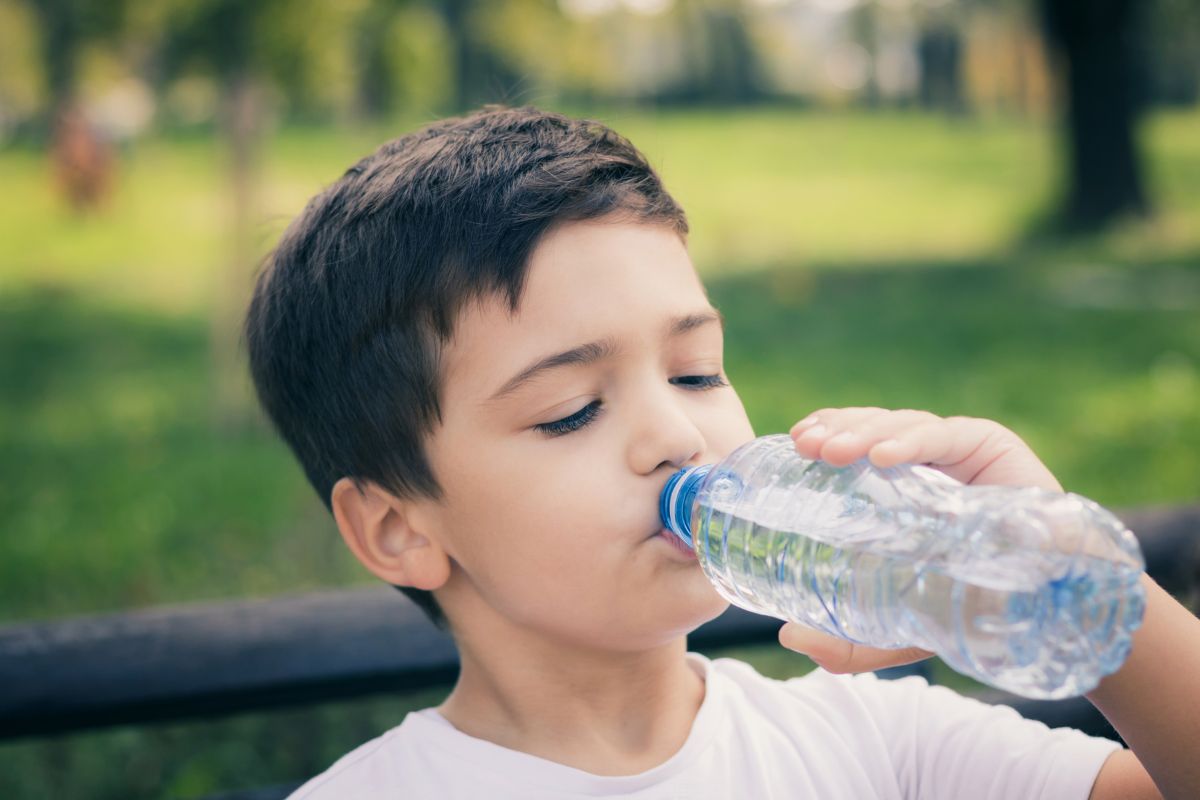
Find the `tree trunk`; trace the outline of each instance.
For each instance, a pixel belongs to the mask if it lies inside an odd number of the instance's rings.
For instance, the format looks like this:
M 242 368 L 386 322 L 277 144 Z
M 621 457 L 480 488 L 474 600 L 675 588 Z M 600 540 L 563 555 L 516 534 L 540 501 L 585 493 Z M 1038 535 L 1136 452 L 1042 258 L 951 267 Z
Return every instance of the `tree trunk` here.
M 356 33 L 359 70 L 357 77 L 357 111 L 362 117 L 372 120 L 386 119 L 395 111 L 397 88 L 389 52 L 391 47 L 390 37 L 391 27 L 400 4 L 391 0 L 376 0 L 369 4 L 358 23 Z
M 706 82 L 711 98 L 718 103 L 743 103 L 756 100 L 760 95 L 756 54 L 745 27 L 740 9 L 733 7 L 715 7 L 704 10 L 708 49 L 707 76 Z
M 42 38 L 41 56 L 49 102 L 46 117 L 48 127 L 52 126 L 56 118 L 73 104 L 76 85 L 76 66 L 80 36 L 77 4 L 68 0 L 38 0 L 31 4 L 37 15 Z
M 478 64 L 477 49 L 469 22 L 474 0 L 442 0 L 441 6 L 450 40 L 450 47 L 454 73 L 454 106 L 457 111 L 465 111 L 473 107 L 477 102 Z
M 214 287 L 210 340 L 214 387 L 212 412 L 214 427 L 221 432 L 235 431 L 248 420 L 252 399 L 245 366 L 240 356 L 239 347 L 242 315 L 249 298 L 256 259 L 255 235 L 257 215 L 258 147 L 262 124 L 262 94 L 251 73 L 243 72 L 231 76 L 223 91 L 223 125 L 228 148 L 230 189 L 230 247 Z
M 954 26 L 942 23 L 929 25 L 921 31 L 918 42 L 918 56 L 920 65 L 920 101 L 924 108 L 956 114 L 963 113 L 967 106 L 962 83 L 962 34 Z
M 1140 113 L 1140 68 L 1137 46 L 1140 17 L 1139 0 L 1038 0 L 1051 54 L 1056 58 L 1065 94 L 1065 134 L 1068 159 L 1067 184 L 1060 216 L 1069 229 L 1096 230 L 1126 214 L 1145 214 L 1149 210 L 1134 130 Z

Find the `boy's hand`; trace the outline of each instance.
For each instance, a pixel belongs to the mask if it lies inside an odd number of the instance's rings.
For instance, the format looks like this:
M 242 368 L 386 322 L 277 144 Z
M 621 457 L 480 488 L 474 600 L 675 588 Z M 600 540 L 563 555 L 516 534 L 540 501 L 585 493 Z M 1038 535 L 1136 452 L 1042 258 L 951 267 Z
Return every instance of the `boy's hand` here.
M 790 431 L 798 453 L 806 458 L 823 460 L 835 466 L 845 466 L 867 456 L 874 466 L 888 467 L 903 463 L 927 464 L 966 484 L 1026 486 L 1062 491 L 1061 485 L 1024 442 L 1015 433 L 993 421 L 964 417 L 941 418 L 929 412 L 910 410 L 891 411 L 878 408 L 821 409 L 798 423 Z M 854 644 L 796 623 L 787 623 L 779 630 L 779 641 L 785 647 L 806 654 L 824 669 L 836 673 L 860 672 L 913 662 L 934 655 L 917 647 L 894 650 L 870 648 Z

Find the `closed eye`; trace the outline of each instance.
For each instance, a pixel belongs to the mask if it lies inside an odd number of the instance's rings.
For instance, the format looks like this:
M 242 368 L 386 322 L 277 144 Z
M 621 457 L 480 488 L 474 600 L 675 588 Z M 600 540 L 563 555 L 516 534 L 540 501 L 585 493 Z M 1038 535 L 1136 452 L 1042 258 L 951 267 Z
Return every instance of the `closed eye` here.
M 536 424 L 534 428 L 551 437 L 565 435 L 588 425 L 601 413 L 601 400 L 594 400 L 578 412 L 567 417 L 550 423 Z
M 713 375 L 693 376 L 687 376 L 671 380 L 674 382 L 687 382 L 677 384 L 694 389 L 706 389 L 715 388 L 728 385 L 720 374 Z
M 592 423 L 602 412 L 602 404 L 600 400 L 594 400 L 579 411 L 567 417 L 549 423 L 535 424 L 533 428 L 549 437 L 562 436 L 578 430 Z M 714 375 L 687 376 L 671 379 L 671 383 L 692 391 L 702 391 L 729 385 L 719 373 Z

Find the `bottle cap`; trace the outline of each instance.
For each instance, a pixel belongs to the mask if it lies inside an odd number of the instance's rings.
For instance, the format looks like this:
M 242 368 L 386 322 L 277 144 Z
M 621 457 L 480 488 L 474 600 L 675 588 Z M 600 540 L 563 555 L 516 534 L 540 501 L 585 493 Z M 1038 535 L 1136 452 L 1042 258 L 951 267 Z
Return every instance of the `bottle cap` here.
M 691 526 L 692 506 L 696 495 L 702 483 L 714 466 L 710 464 L 682 469 L 669 478 L 660 496 L 660 518 L 665 528 L 677 536 L 689 547 L 693 547 Z

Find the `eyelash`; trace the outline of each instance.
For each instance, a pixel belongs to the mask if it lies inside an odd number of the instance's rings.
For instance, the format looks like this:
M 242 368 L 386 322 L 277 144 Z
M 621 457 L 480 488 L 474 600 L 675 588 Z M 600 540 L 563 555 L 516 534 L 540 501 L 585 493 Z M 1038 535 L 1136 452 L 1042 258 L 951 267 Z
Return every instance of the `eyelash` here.
M 576 413 L 562 419 L 549 423 L 539 424 L 532 426 L 538 431 L 550 437 L 562 436 L 578 430 L 593 422 L 601 412 L 601 401 L 595 400 Z M 687 376 L 673 380 L 696 380 L 700 382 L 692 384 L 679 384 L 693 391 L 702 391 L 729 385 L 718 373 L 717 375 Z

